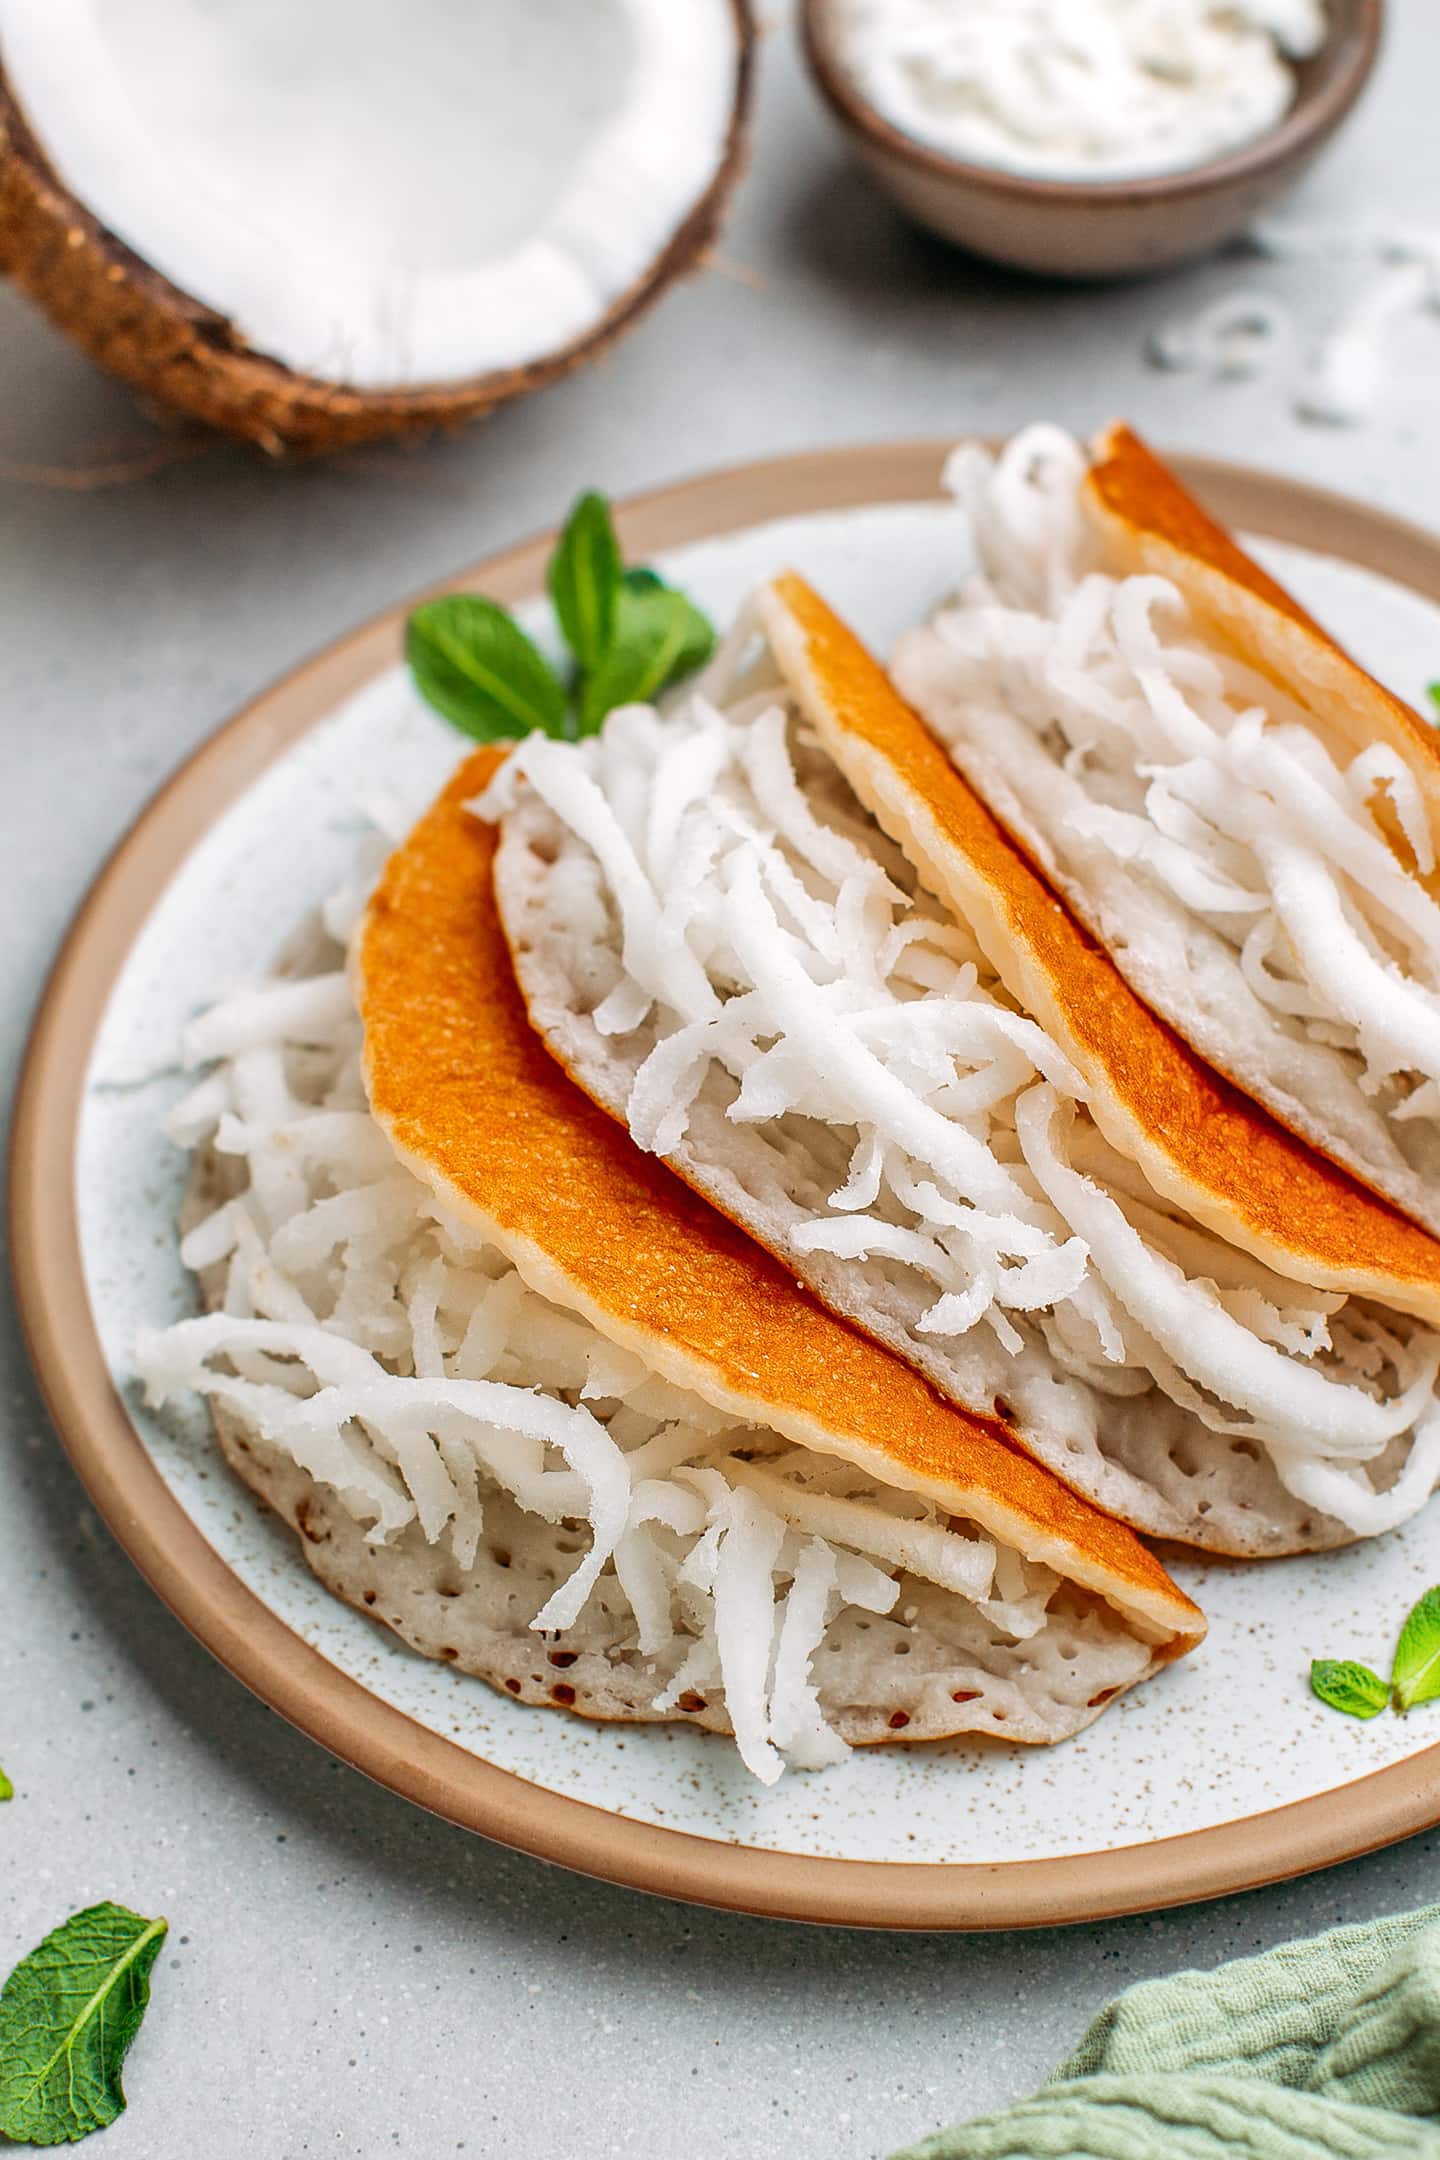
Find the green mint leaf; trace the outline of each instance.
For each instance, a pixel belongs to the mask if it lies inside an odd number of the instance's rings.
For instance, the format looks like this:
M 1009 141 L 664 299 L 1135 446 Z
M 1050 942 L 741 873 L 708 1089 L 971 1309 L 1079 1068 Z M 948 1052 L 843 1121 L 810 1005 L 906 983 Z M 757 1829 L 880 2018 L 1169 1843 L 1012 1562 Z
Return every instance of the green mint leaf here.
M 0 1802 L 10 1801 L 14 1796 L 14 1788 L 13 1783 L 4 1770 L 0 1767 Z
M 0 2133 L 16 2142 L 49 2145 L 75 2141 L 111 2123 L 126 2107 L 120 2068 L 141 2024 L 149 1998 L 149 1976 L 168 1926 L 164 1919 L 150 1920 L 110 1902 L 78 1912 L 50 1934 L 16 1967 L 0 1992 Z
M 581 672 L 590 673 L 600 665 L 612 641 L 623 576 L 623 561 L 606 499 L 592 490 L 577 500 L 548 566 L 547 583 L 561 629 Z
M 587 734 L 596 731 L 610 711 L 626 703 L 651 703 L 667 686 L 703 665 L 715 647 L 715 634 L 709 621 L 685 595 L 662 584 L 633 586 L 626 582 L 621 591 L 613 641 L 600 666 L 585 681 L 580 704 L 580 732 Z
M 1440 712 L 1440 681 L 1428 685 L 1428 695 Z
M 651 568 L 643 566 L 636 566 L 624 570 L 623 583 L 627 590 L 638 592 L 663 589 L 664 581 L 657 572 Z
M 474 594 L 455 594 L 421 606 L 410 616 L 406 631 L 406 656 L 415 684 L 426 701 L 461 731 L 483 742 L 518 739 L 537 729 L 556 737 L 567 733 L 565 690 L 547 661 L 505 609 L 493 601 Z
M 1310 1667 L 1310 1682 L 1313 1693 L 1328 1706 L 1354 1717 L 1368 1720 L 1384 1709 L 1389 1698 L 1389 1689 L 1385 1681 L 1364 1665 L 1351 1661 L 1315 1660 Z
M 1413 1607 L 1402 1627 L 1392 1667 L 1392 1690 L 1396 1709 L 1401 1712 L 1440 1696 L 1440 1585 L 1428 1590 Z

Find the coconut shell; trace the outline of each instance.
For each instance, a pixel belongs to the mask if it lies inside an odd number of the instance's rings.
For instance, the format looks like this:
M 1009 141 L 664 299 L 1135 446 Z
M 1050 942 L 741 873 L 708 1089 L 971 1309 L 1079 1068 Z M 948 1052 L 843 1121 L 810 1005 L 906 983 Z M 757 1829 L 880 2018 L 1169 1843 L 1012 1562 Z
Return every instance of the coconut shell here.
M 125 381 L 147 398 L 278 455 L 328 453 L 381 439 L 412 438 L 479 418 L 510 399 L 539 389 L 600 356 L 697 262 L 716 236 L 745 161 L 757 35 L 752 0 L 733 0 L 737 43 L 732 119 L 722 156 L 708 188 L 645 274 L 618 298 L 583 337 L 529 364 L 462 380 L 384 390 L 363 390 L 295 371 L 247 345 L 228 318 L 193 299 L 145 263 L 64 186 L 32 130 L 0 64 L 0 270 L 36 303 L 58 330 L 107 372 Z

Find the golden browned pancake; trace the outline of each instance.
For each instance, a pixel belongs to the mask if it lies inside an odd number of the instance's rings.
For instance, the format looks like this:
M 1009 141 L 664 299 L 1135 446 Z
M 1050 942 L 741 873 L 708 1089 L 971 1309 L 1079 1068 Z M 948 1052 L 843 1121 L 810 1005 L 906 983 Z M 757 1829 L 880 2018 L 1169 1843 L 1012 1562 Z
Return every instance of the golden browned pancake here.
M 804 711 L 860 799 L 912 860 L 927 886 L 969 922 L 1010 993 L 1041 1023 L 1085 1077 L 1095 1122 L 1162 1195 L 1277 1272 L 1316 1288 L 1361 1295 L 1440 1325 L 1440 1243 L 1301 1140 L 1219 1075 L 1144 1004 L 998 824 L 871 655 L 802 578 L 792 574 L 777 579 L 761 601 L 768 634 Z M 1177 507 L 1175 527 L 1193 538 Z M 1217 557 L 1230 545 L 1217 533 Z
M 492 895 L 493 833 L 465 810 L 501 761 L 489 750 L 471 758 L 386 868 L 359 936 L 355 963 L 371 1108 L 400 1155 L 468 1223 L 501 1247 L 530 1285 L 707 1402 L 927 1496 L 1111 1603 L 1164 1660 L 1188 1649 L 1204 1634 L 1204 1618 L 1134 1535 L 1083 1502 L 991 1424 L 944 1404 L 915 1372 L 819 1305 L 782 1266 L 629 1140 L 561 1071 L 529 1026 Z
M 1354 753 L 1382 741 L 1395 748 L 1420 784 L 1435 832 L 1440 838 L 1440 734 L 1357 664 L 1331 636 L 1212 519 L 1130 428 L 1117 422 L 1098 440 L 1095 462 L 1083 485 L 1082 499 L 1118 574 L 1147 570 L 1173 581 L 1204 624 L 1289 695 L 1299 688 L 1308 709 Z

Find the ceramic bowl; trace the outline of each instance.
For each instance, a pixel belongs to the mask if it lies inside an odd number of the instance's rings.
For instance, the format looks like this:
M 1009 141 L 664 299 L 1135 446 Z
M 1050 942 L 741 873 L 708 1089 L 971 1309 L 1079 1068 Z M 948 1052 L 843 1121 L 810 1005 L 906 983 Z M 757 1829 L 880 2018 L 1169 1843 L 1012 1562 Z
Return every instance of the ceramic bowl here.
M 1322 51 L 1298 66 L 1296 102 L 1277 126 L 1240 148 L 1198 167 L 1147 177 L 1102 181 L 1040 179 L 956 158 L 899 130 L 869 104 L 845 64 L 836 23 L 836 0 L 802 0 L 802 37 L 810 70 L 859 159 L 903 211 L 944 238 L 974 253 L 1030 271 L 1073 279 L 1143 275 L 1207 254 L 1242 229 L 1298 179 L 1350 112 L 1367 84 L 1381 41 L 1383 0 L 1329 0 L 1330 30 Z

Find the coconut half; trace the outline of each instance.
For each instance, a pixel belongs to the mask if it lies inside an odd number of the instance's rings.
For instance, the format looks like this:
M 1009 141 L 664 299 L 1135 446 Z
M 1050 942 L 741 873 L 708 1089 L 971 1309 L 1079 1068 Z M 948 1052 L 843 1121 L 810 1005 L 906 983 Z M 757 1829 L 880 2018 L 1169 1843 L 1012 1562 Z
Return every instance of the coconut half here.
M 241 0 L 0 0 L 0 266 L 98 363 L 160 400 L 273 450 L 330 448 L 460 421 L 552 379 L 597 353 L 694 260 L 714 234 L 741 163 L 755 33 L 749 0 L 350 0 Z

